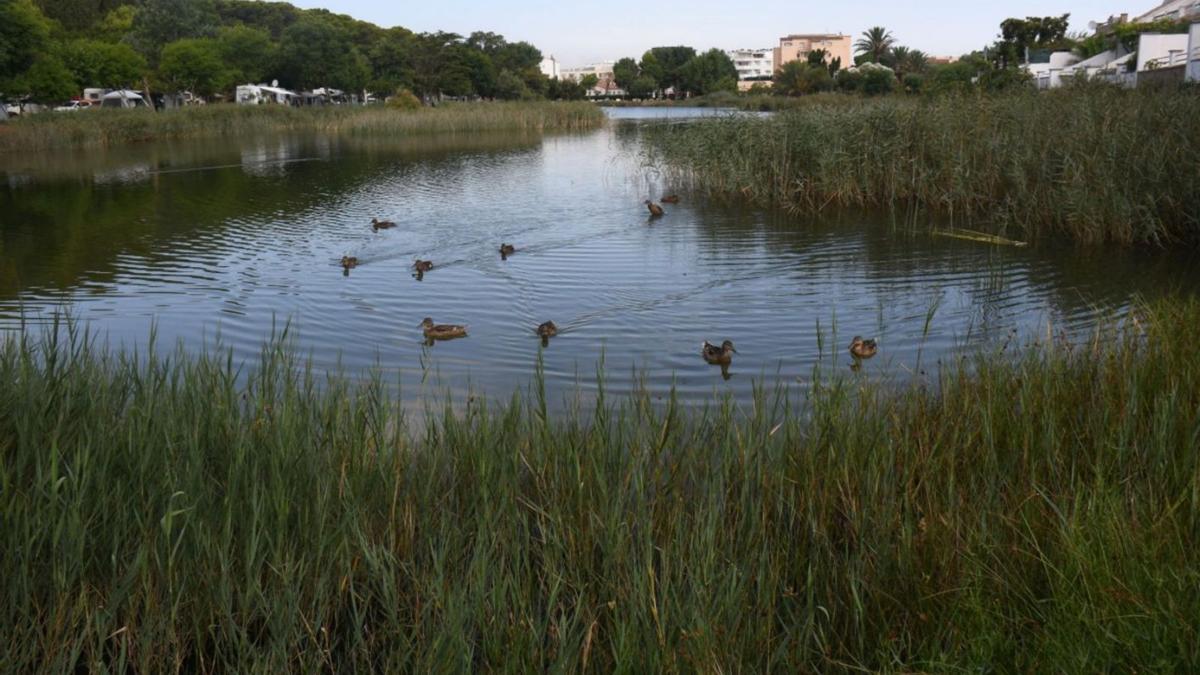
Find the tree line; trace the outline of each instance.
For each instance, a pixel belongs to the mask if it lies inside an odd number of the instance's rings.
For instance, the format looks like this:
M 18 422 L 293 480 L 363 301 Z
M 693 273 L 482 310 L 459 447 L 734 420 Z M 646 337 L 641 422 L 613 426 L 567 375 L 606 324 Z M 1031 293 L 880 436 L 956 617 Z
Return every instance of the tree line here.
M 286 3 L 249 0 L 0 0 L 0 93 L 39 102 L 63 101 L 78 95 L 84 87 L 141 89 L 145 83 L 161 91 L 190 91 L 202 97 L 231 93 L 236 85 L 277 80 L 281 86 L 296 90 L 330 87 L 352 92 L 371 92 L 382 96 L 406 89 L 425 100 L 446 97 L 583 99 L 587 83 L 551 80 L 540 73 L 541 51 L 527 42 L 511 42 L 496 33 L 480 31 L 464 36 L 447 32 L 416 33 L 402 27 L 386 28 L 321 9 L 303 10 Z

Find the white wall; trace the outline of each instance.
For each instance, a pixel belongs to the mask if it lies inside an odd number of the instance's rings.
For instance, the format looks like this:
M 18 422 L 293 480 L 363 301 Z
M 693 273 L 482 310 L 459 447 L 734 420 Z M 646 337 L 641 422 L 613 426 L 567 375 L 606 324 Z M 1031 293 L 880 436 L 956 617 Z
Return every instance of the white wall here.
M 1138 63 L 1137 68 L 1139 72 L 1146 70 L 1150 64 L 1158 64 L 1154 67 L 1167 67 L 1171 65 L 1183 65 L 1183 58 L 1187 51 L 1189 35 L 1185 34 L 1157 34 L 1145 33 L 1140 36 L 1137 53 Z M 1174 64 L 1168 60 L 1173 57 L 1177 60 Z

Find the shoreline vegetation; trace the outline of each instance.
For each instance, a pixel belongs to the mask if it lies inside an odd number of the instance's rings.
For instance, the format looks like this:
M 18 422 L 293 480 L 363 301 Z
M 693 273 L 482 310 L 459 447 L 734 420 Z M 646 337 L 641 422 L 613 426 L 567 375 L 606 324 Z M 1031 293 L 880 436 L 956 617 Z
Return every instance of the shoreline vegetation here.
M 591 129 L 602 125 L 605 115 L 594 105 L 582 102 L 489 102 L 485 103 L 449 103 L 439 106 L 404 110 L 386 106 L 333 106 L 302 108 L 268 105 L 260 106 L 210 105 L 155 112 L 144 110 L 101 110 L 37 115 L 0 125 L 0 152 L 30 151 L 76 147 L 88 148 L 140 142 L 198 138 L 235 137 L 269 133 L 308 132 L 353 135 L 405 135 L 502 131 L 530 132 Z
M 931 97 L 850 98 L 830 95 L 767 118 L 739 115 L 680 124 L 650 126 L 644 134 L 649 164 L 662 168 L 672 184 L 716 196 L 778 206 L 808 216 L 836 207 L 890 208 L 949 217 L 956 224 L 988 227 L 992 233 L 1017 240 L 1063 238 L 1085 244 L 1200 247 L 1200 93 L 1190 89 L 1125 91 L 1106 86 L 1082 86 L 1054 91 Z
M 0 349 L 0 564 L 4 570 L 1 660 L 13 672 L 556 671 L 597 672 L 987 670 L 999 672 L 1193 670 L 1200 667 L 1195 617 L 1200 615 L 1200 365 L 1200 301 L 1183 297 L 1138 308 L 1082 345 L 1051 338 L 1018 349 L 995 347 L 929 374 L 928 381 L 885 395 L 854 377 L 816 377 L 808 401 L 787 403 L 764 392 L 743 409 L 726 400 L 703 410 L 684 410 L 646 395 L 600 399 L 594 409 L 548 418 L 537 385 L 504 405 L 477 400 L 465 409 L 430 415 L 422 429 L 408 430 L 381 381 L 358 384 L 308 371 L 283 342 L 265 347 L 261 361 L 241 368 L 226 356 L 107 352 L 72 330 L 11 336 Z

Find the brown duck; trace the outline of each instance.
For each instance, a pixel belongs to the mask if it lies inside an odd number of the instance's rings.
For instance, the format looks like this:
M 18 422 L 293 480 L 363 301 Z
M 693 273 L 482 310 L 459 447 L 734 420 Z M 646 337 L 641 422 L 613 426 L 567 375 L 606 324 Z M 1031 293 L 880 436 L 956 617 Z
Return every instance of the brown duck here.
M 348 256 L 342 256 L 340 263 L 343 268 L 347 270 L 357 267 L 358 263 L 358 259 L 356 257 Z
M 737 352 L 733 344 L 730 340 L 725 340 L 720 347 L 718 347 L 706 341 L 702 342 L 702 349 L 701 353 L 706 362 L 716 365 L 729 365 L 732 360 L 732 354 Z
M 373 218 L 371 222 L 372 228 L 373 230 L 377 231 L 381 229 L 389 229 L 395 227 L 396 223 L 392 221 L 383 220 L 383 221 Z
M 855 359 L 868 359 L 876 355 L 878 350 L 877 340 L 873 339 L 864 339 L 860 336 L 854 336 L 848 350 Z
M 558 328 L 553 321 L 546 321 L 538 326 L 536 330 L 537 334 L 544 339 L 556 336 L 558 332 Z
M 665 212 L 661 206 L 647 199 L 644 203 L 647 207 L 652 217 L 656 217 L 655 218 L 663 216 Z
M 458 338 L 467 336 L 467 326 L 463 325 L 445 324 L 435 324 L 430 317 L 426 317 L 420 325 L 423 329 L 424 336 L 429 340 Z
M 678 204 L 680 201 L 680 197 L 677 195 L 668 195 L 661 198 L 661 202 L 667 204 Z
M 417 259 L 412 266 L 414 270 L 419 273 L 423 273 L 432 270 L 434 266 L 432 262 L 433 261 Z
M 516 250 L 514 245 L 505 243 L 502 243 L 499 248 L 499 251 L 502 256 L 507 256 L 513 254 Z

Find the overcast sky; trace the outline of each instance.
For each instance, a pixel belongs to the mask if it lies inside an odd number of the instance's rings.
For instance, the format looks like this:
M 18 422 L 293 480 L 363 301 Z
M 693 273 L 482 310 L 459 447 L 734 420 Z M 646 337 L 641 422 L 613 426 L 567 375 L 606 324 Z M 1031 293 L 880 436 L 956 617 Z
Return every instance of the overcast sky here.
M 732 0 L 438 0 L 400 3 L 393 0 L 290 0 L 300 7 L 322 7 L 387 27 L 400 25 L 418 32 L 444 30 L 465 35 L 478 29 L 500 33 L 511 41 L 527 40 L 568 66 L 639 55 L 651 46 L 683 44 L 701 49 L 762 48 L 776 45 L 781 34 L 831 31 L 856 35 L 874 25 L 886 26 L 902 44 L 936 55 L 959 55 L 979 48 L 995 39 L 1000 21 L 1011 16 L 1040 16 L 1071 13 L 1071 31 L 1087 30 L 1088 23 L 1122 13 L 1141 14 L 1157 4 L 1156 0 L 1129 0 L 1131 5 L 1115 0 L 906 0 L 761 0 L 746 2 Z

